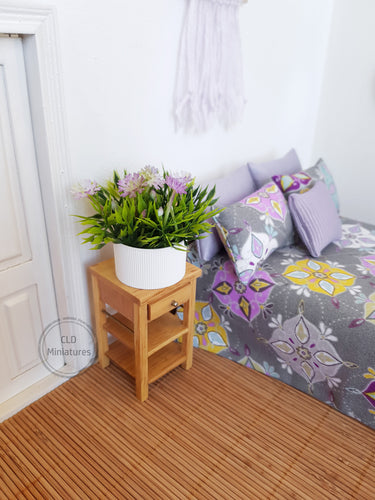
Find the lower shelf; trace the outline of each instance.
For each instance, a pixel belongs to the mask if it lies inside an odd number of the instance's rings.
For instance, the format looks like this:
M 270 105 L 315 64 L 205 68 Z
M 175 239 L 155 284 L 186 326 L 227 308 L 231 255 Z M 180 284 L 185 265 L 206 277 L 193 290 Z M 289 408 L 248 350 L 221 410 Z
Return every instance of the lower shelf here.
M 148 358 L 148 383 L 152 383 L 162 376 L 181 364 L 186 360 L 186 356 L 182 352 L 182 347 L 180 343 L 172 342 L 156 352 Z M 114 341 L 109 347 L 109 349 L 106 354 L 111 360 L 115 364 L 128 373 L 134 378 L 136 374 L 135 369 L 134 351 L 127 349 L 120 341 Z

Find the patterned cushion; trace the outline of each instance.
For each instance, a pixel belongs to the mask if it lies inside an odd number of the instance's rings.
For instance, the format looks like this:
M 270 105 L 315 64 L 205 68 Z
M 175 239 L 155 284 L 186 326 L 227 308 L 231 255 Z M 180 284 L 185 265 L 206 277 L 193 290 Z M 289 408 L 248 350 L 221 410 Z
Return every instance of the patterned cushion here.
M 313 185 L 314 181 L 310 175 L 306 171 L 302 171 L 297 173 L 288 175 L 277 175 L 272 177 L 273 180 L 284 194 L 287 199 L 291 193 L 302 193 L 310 189 Z
M 275 182 L 270 182 L 257 191 L 238 202 L 228 207 L 214 218 L 218 232 L 230 257 L 234 264 L 237 275 L 241 282 L 248 284 L 258 265 L 262 263 L 275 249 L 291 244 L 293 240 L 293 226 L 290 213 L 285 199 Z
M 325 183 L 339 213 L 339 202 L 336 187 L 332 176 L 325 163 L 322 159 L 319 159 L 315 166 L 300 172 L 292 174 L 273 175 L 272 179 L 278 186 L 287 199 L 291 193 L 303 193 L 311 189 L 316 182 L 321 181 Z
M 320 181 L 325 183 L 332 198 L 336 207 L 336 208 L 339 213 L 339 200 L 337 190 L 331 173 L 323 160 L 324 159 L 319 159 L 317 163 L 312 167 L 306 170 L 306 171 L 312 178 L 315 182 Z
M 216 180 L 210 186 L 216 185 L 216 197 L 218 198 L 217 207 L 221 208 L 227 206 L 240 200 L 247 195 L 253 192 L 256 188 L 247 165 L 244 165 L 233 172 Z M 199 256 L 202 260 L 207 261 L 211 259 L 222 247 L 222 243 L 214 227 L 209 233 L 205 233 L 205 238 L 197 240 L 197 247 Z

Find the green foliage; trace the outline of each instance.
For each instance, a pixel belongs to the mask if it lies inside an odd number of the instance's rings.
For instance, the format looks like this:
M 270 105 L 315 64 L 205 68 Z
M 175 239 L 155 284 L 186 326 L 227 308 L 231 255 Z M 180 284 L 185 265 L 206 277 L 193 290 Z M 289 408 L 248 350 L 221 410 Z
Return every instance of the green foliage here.
M 165 181 L 169 174 L 163 170 L 162 183 L 148 186 L 142 190 L 125 196 L 118 184 L 122 177 L 115 170 L 112 178 L 104 187 L 92 182 L 93 190 L 86 189 L 75 190 L 79 198 L 86 197 L 89 201 L 94 211 L 93 215 L 87 216 L 75 215 L 84 228 L 79 234 L 84 236 L 82 243 L 89 243 L 93 249 L 99 249 L 109 242 L 120 243 L 139 248 L 160 248 L 170 246 L 178 247 L 182 243 L 187 245 L 194 240 L 202 237 L 213 225 L 209 220 L 222 210 L 214 208 L 216 202 L 215 195 L 215 187 L 210 190 L 206 187 L 194 186 L 194 181 L 189 177 L 183 191 L 178 192 Z M 125 170 L 123 178 L 130 177 Z

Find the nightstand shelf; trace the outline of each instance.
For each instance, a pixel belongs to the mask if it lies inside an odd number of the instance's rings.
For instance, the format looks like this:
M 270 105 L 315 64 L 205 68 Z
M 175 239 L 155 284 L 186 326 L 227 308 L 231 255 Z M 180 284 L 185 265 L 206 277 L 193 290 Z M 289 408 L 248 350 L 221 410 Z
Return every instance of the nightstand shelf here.
M 185 276 L 176 284 L 163 289 L 151 290 L 141 290 L 124 285 L 115 276 L 113 259 L 90 267 L 90 272 L 92 279 L 99 363 L 104 369 L 111 361 L 135 378 L 137 398 L 143 401 L 148 398 L 148 385 L 180 365 L 189 370 L 192 364 L 194 315 L 196 280 L 201 274 L 201 269 L 187 263 Z M 176 314 L 170 313 L 181 304 L 184 312 L 182 321 Z M 109 315 L 106 310 L 106 304 L 118 311 L 113 315 Z M 108 333 L 117 339 L 114 343 L 108 345 Z M 181 337 L 181 343 L 174 342 Z
M 186 360 L 186 356 L 182 352 L 182 346 L 178 343 L 172 343 L 167 345 L 148 358 L 148 382 L 149 384 L 155 381 L 173 369 L 180 365 Z M 109 347 L 109 349 L 106 354 L 111 360 L 115 364 L 128 373 L 133 377 L 136 375 L 134 359 L 134 354 L 129 350 L 119 341 L 114 341 Z
M 158 350 L 188 332 L 188 330 L 177 316 L 169 313 L 162 316 L 150 322 L 148 326 L 148 356 L 150 356 Z M 134 333 L 132 324 L 120 313 L 117 313 L 107 319 L 103 327 L 129 349 L 134 349 Z

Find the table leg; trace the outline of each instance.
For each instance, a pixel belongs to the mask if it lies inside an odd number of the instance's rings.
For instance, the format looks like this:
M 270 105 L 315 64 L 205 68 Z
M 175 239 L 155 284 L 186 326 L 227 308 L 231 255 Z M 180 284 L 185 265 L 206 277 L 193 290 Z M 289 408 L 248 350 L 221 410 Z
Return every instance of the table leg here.
M 97 340 L 98 354 L 98 360 L 101 368 L 105 368 L 110 364 L 110 360 L 105 354 L 108 350 L 108 335 L 103 326 L 106 320 L 106 315 L 104 311 L 105 305 L 102 301 L 100 297 L 100 293 L 99 289 L 98 280 L 96 276 L 92 275 L 92 280 L 93 300 L 94 306 L 95 324 L 95 328 Z
M 188 332 L 183 336 L 182 343 L 182 350 L 186 357 L 186 361 L 182 364 L 183 368 L 187 370 L 192 367 L 193 353 L 193 347 L 194 325 L 195 304 L 196 290 L 196 280 L 193 280 L 191 284 L 191 289 L 190 296 L 188 302 L 184 304 L 183 321 L 185 326 L 187 326 Z
M 134 342 L 135 364 L 135 374 L 136 396 L 139 400 L 144 401 L 148 398 L 148 334 L 147 311 L 147 305 L 140 306 L 136 305 L 134 307 Z

